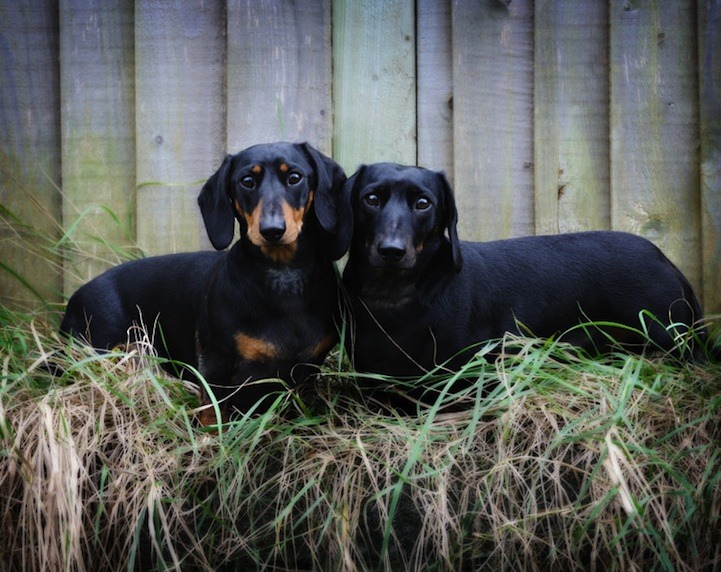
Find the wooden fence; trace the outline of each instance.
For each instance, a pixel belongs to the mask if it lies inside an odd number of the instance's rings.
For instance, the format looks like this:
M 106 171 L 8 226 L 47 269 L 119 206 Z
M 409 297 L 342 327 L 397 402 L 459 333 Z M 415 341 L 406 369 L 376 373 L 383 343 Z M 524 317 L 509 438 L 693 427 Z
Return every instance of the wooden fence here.
M 3 69 L 0 81 L 0 303 L 27 306 L 40 298 L 56 301 L 115 260 L 114 251 L 136 243 L 146 254 L 209 248 L 195 202 L 201 184 L 215 171 L 226 151 L 234 152 L 256 142 L 305 139 L 331 155 L 351 174 L 362 162 L 395 161 L 445 170 L 453 181 L 459 206 L 461 238 L 482 239 L 599 228 L 625 229 L 652 239 L 684 270 L 702 296 L 708 312 L 721 312 L 721 0 L 377 0 L 216 1 L 172 0 L 0 0 L 0 59 Z

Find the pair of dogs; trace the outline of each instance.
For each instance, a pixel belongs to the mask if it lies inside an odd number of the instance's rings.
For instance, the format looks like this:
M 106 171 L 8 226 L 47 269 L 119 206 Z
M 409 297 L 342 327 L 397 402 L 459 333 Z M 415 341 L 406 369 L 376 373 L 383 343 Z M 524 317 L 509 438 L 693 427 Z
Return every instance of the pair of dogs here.
M 592 232 L 475 243 L 459 241 L 456 230 L 457 212 L 452 192 L 444 175 L 427 169 L 384 163 L 362 166 L 348 179 L 339 165 L 307 144 L 275 143 L 254 146 L 226 159 L 202 189 L 198 201 L 211 244 L 219 251 L 158 256 L 118 265 L 81 287 L 70 299 L 60 330 L 102 350 L 125 343 L 131 326 L 143 322 L 156 325 L 155 346 L 160 356 L 197 367 L 222 405 L 224 418 L 232 408 L 244 411 L 265 409 L 269 396 L 283 387 L 281 382 L 306 378 L 337 342 L 343 306 L 333 261 L 350 251 L 343 278 L 354 315 L 349 350 L 356 370 L 396 376 L 416 376 L 441 364 L 456 370 L 472 355 L 464 350 L 508 332 L 530 333 L 540 337 L 556 336 L 589 350 L 606 351 L 610 339 L 638 352 L 650 343 L 662 351 L 674 351 L 677 335 L 687 333 L 702 316 L 700 306 L 686 278 L 654 245 L 642 238 L 619 232 Z M 578 327 L 588 321 L 619 324 L 615 331 Z M 204 425 L 217 421 L 210 407 L 199 418 Z M 237 224 L 241 237 L 227 252 Z M 202 391 L 204 405 L 210 397 Z

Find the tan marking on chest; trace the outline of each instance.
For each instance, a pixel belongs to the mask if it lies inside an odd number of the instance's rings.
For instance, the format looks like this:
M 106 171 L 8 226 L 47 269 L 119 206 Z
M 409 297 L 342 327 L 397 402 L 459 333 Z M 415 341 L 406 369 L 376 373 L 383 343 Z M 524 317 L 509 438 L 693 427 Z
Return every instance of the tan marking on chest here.
M 308 359 L 313 358 L 320 358 L 325 356 L 335 343 L 335 336 L 328 334 L 320 339 L 315 345 L 309 348 L 304 352 L 304 356 Z
M 260 338 L 256 338 L 240 332 L 235 335 L 236 350 L 241 357 L 249 361 L 271 361 L 277 359 L 281 356 L 281 351 L 276 345 Z

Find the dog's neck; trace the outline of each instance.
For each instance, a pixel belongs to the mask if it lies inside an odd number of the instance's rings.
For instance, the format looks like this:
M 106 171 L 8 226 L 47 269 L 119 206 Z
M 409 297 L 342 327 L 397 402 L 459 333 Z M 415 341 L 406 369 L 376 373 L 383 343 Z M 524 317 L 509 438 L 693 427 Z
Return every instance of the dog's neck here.
M 394 308 L 407 308 L 408 305 L 415 304 L 422 306 L 428 306 L 434 303 L 441 287 L 456 274 L 449 269 L 451 264 L 449 246 L 444 243 L 439 250 L 423 261 L 414 270 L 382 269 L 373 267 L 362 254 L 351 252 L 346 271 L 347 275 L 346 286 L 352 294 L 357 296 L 371 309 L 392 312 Z
M 309 268 L 305 267 L 287 267 L 283 268 L 267 267 L 264 272 L 265 276 L 265 284 L 272 292 L 296 297 L 300 297 L 307 290 L 310 285 L 311 279 L 311 273 Z
M 312 287 L 312 281 L 318 270 L 323 264 L 332 264 L 322 256 L 309 233 L 304 231 L 299 237 L 292 251 L 292 255 L 286 256 L 278 256 L 268 255 L 268 251 L 252 243 L 247 237 L 243 237 L 233 245 L 229 253 L 232 264 L 233 271 L 241 274 L 255 273 L 261 277 L 260 282 L 264 287 L 277 294 L 286 294 L 290 296 L 299 296 Z
M 400 308 L 418 302 L 417 278 L 409 273 L 393 269 L 381 269 L 366 265 L 362 267 L 357 267 L 349 263 L 347 270 L 352 278 L 347 283 L 352 294 L 356 295 L 366 305 L 373 310 L 391 311 L 396 308 Z

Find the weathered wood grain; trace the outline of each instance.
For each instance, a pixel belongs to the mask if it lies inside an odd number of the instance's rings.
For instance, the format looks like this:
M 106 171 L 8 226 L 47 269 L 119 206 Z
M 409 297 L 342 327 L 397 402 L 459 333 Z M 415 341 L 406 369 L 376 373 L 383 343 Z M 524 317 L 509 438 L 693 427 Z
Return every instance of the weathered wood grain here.
M 702 239 L 703 293 L 706 313 L 721 314 L 721 0 L 698 0 L 700 109 L 700 136 Z
M 455 193 L 459 208 L 459 234 L 464 239 L 483 240 L 531 234 L 534 230 L 533 181 L 533 10 L 530 2 L 479 2 L 475 0 L 455 0 L 453 4 L 454 156 Z
M 452 184 L 453 178 L 453 97 L 452 56 L 451 0 L 417 0 L 417 123 L 418 145 L 417 157 L 418 165 L 435 170 L 443 170 Z
M 416 163 L 416 102 L 414 1 L 410 0 L 392 0 L 381 2 L 366 0 L 333 0 L 333 72 L 334 122 L 333 154 L 337 161 L 351 174 L 360 163 L 388 161 L 410 164 Z
M 534 152 L 535 230 L 539 234 L 610 228 L 609 104 L 608 43 L 608 3 L 596 0 L 584 2 L 572 0 L 540 0 L 535 3 L 534 62 Z
M 0 60 L 4 69 L 0 85 L 0 305 L 18 309 L 27 309 L 60 300 L 62 288 L 61 262 L 49 250 L 61 234 L 60 171 L 60 124 L 59 120 L 58 37 L 55 1 L 27 1 L 1 3 L 0 7 Z
M 331 52 L 330 39 L 331 11 L 330 0 L 284 0 L 277 2 L 229 2 L 227 10 L 227 149 L 232 153 L 254 144 L 281 140 L 307 141 L 328 154 L 331 149 L 332 102 L 331 97 Z
M 61 298 L 55 240 L 65 231 L 61 245 L 76 251 L 67 259 L 65 293 L 119 259 L 137 242 L 147 254 L 208 247 L 195 202 L 198 189 L 228 153 L 265 140 L 306 140 L 334 156 L 350 174 L 360 163 L 389 160 L 446 170 L 453 177 L 463 238 L 478 239 L 607 227 L 629 230 L 651 238 L 680 266 L 703 296 L 707 311 L 721 312 L 721 15 L 721 0 L 535 1 L 479 0 L 280 0 L 201 2 L 160 0 L 156 2 L 60 0 L 56 2 L 18 0 L 1 5 L 0 51 L 5 71 L 0 87 L 0 303 L 33 305 L 32 300 Z
M 651 0 L 647 2 L 614 2 L 610 4 L 611 143 L 610 152 L 612 195 L 611 208 L 613 228 L 630 231 L 651 239 L 678 265 L 699 291 L 701 282 L 700 247 L 699 141 L 695 7 L 692 1 L 664 2 Z
M 135 19 L 137 185 L 137 243 L 146 254 L 155 254 L 211 248 L 197 205 L 197 197 L 204 181 L 218 168 L 226 148 L 225 90 L 225 7 L 219 3 L 199 3 L 194 0 L 137 2 Z
M 128 0 L 114 0 L 89 4 L 83 0 L 60 0 L 60 80 L 63 207 L 63 221 L 66 228 L 71 228 L 80 253 L 67 259 L 65 289 L 67 293 L 119 260 L 115 251 L 133 244 L 135 232 L 135 124 L 133 3 Z

